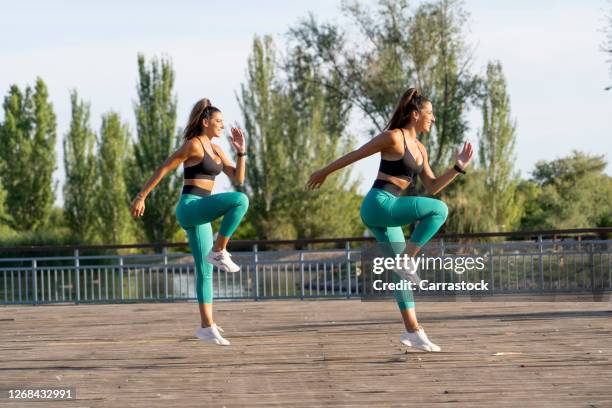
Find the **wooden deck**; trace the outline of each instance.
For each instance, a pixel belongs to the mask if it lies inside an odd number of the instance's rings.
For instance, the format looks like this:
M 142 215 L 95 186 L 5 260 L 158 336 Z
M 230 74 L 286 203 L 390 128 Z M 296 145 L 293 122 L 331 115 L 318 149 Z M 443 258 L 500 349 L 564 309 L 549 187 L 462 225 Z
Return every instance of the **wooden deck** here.
M 536 303 L 462 302 L 423 302 L 418 304 L 419 317 L 430 338 L 443 348 L 442 354 L 408 351 L 397 341 L 403 329 L 394 303 L 336 300 L 301 301 L 217 302 L 215 318 L 233 345 L 227 348 L 202 343 L 191 337 L 199 319 L 195 303 L 93 305 L 13 306 L 0 308 L 0 388 L 45 386 L 76 387 L 78 400 L 59 402 L 15 402 L 2 398 L 0 406 L 133 407 L 369 406 L 464 407 L 518 406 L 523 407 L 612 407 L 612 311 L 611 302 L 540 302 Z

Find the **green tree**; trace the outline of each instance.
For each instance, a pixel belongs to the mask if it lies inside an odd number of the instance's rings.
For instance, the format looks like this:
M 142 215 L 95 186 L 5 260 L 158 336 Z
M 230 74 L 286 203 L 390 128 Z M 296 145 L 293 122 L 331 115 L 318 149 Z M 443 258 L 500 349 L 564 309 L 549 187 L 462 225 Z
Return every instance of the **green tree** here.
M 540 204 L 542 192 L 540 185 L 536 182 L 532 180 L 521 180 L 517 187 L 517 194 L 520 198 L 520 202 L 523 203 L 523 214 L 520 221 L 520 230 L 536 230 L 548 227 L 545 221 L 546 217 L 546 214 Z
M 606 162 L 603 156 L 589 155 L 574 150 L 571 156 L 547 162 L 541 161 L 536 163 L 536 167 L 532 174 L 533 181 L 541 191 L 537 198 L 537 202 L 540 209 L 536 217 L 524 220 L 539 228 L 580 228 L 602 226 L 609 226 L 609 221 L 612 217 L 612 178 L 604 173 Z
M 66 179 L 64 186 L 64 214 L 68 227 L 80 239 L 91 242 L 95 240 L 96 226 L 98 215 L 96 209 L 96 179 L 97 179 L 95 154 L 94 150 L 96 135 L 90 127 L 90 109 L 89 104 L 79 100 L 77 92 L 73 90 L 70 95 L 71 103 L 71 117 L 70 128 L 63 141 L 64 157 L 64 164 Z
M 117 244 L 128 243 L 132 238 L 133 222 L 129 212 L 129 204 L 130 200 L 125 182 L 125 168 L 129 153 L 129 132 L 127 124 L 122 123 L 120 116 L 115 112 L 110 112 L 102 116 L 102 123 L 98 143 L 98 182 L 96 198 L 96 208 L 98 216 L 98 233 L 102 241 L 109 244 Z
M 6 192 L 2 186 L 1 178 L 0 181 L 0 235 L 6 235 L 8 231 L 13 231 L 6 224 L 6 219 L 7 215 L 5 211 L 5 207 L 4 205 L 6 197 Z M 2 171 L 2 167 L 0 162 L 0 171 Z
M 279 66 L 274 45 L 270 37 L 254 39 L 252 54 L 248 59 L 247 80 L 242 86 L 238 100 L 242 111 L 248 140 L 249 160 L 244 190 L 251 198 L 251 206 L 247 216 L 260 237 L 269 239 L 290 238 L 304 238 L 353 234 L 358 221 L 358 199 L 354 184 L 350 183 L 348 170 L 330 178 L 320 192 L 307 192 L 304 186 L 310 172 L 346 151 L 350 146 L 350 139 L 343 130 L 350 109 L 347 102 L 321 84 L 337 81 L 334 77 L 323 78 L 310 59 L 298 48 L 289 49 L 289 60 L 284 66 Z M 281 81 L 281 70 L 286 74 Z
M 126 182 L 130 196 L 133 197 L 161 163 L 168 158 L 178 146 L 180 139 L 176 127 L 176 97 L 173 93 L 174 73 L 170 59 L 155 58 L 147 64 L 144 56 L 138 55 L 138 70 L 139 78 L 137 86 L 138 100 L 135 105 L 137 139 L 133 146 L 133 156 L 129 161 Z M 180 228 L 173 214 L 179 192 L 180 184 L 176 174 L 169 174 L 164 178 L 147 198 L 147 208 L 141 221 L 147 238 L 150 242 L 170 241 Z
M 317 65 L 337 75 L 338 79 L 337 86 L 330 88 L 355 104 L 373 124 L 372 132 L 379 132 L 383 129 L 403 91 L 410 86 L 416 86 L 432 100 L 437 119 L 436 124 L 430 135 L 422 135 L 422 140 L 428 148 L 431 165 L 435 171 L 448 164 L 455 146 L 462 140 L 467 129 L 466 109 L 470 102 L 478 93 L 479 79 L 470 73 L 471 52 L 465 43 L 467 13 L 463 10 L 461 2 L 453 0 L 442 0 L 423 3 L 412 10 L 405 1 L 382 0 L 375 11 L 370 10 L 358 2 L 345 3 L 343 8 L 351 23 L 359 29 L 361 35 L 355 43 L 348 42 L 346 33 L 333 24 L 319 24 L 312 16 L 290 31 L 292 38 L 299 42 Z
M 23 93 L 16 84 L 12 86 L 4 100 L 4 121 L 0 127 L 0 156 L 2 171 L 0 176 L 6 193 L 4 204 L 6 213 L 11 214 L 3 220 L 12 228 L 19 231 L 38 230 L 46 224 L 54 201 L 54 188 L 52 177 L 55 166 L 56 118 L 51 104 L 48 100 L 47 88 L 42 78 L 37 78 L 33 92 L 28 85 Z
M 485 186 L 486 172 L 480 168 L 475 168 L 469 172 L 469 177 L 461 177 L 456 180 L 457 187 L 451 190 L 445 191 L 442 200 L 449 206 L 449 215 L 444 226 L 444 231 L 467 233 L 477 233 L 493 231 L 497 228 L 488 208 L 483 202 L 488 199 L 488 192 Z
M 338 86 L 340 81 L 339 74 L 332 72 L 322 72 L 310 56 L 300 45 L 296 44 L 289 51 L 287 61 L 281 68 L 288 75 L 284 91 L 288 102 L 283 106 L 291 108 L 286 114 L 287 120 L 286 143 L 290 150 L 291 163 L 285 172 L 294 182 L 294 188 L 291 194 L 294 202 L 287 210 L 293 222 L 297 238 L 350 236 L 361 233 L 364 228 L 359 217 L 360 198 L 357 192 L 357 183 L 350 181 L 350 168 L 345 170 L 329 178 L 321 189 L 315 192 L 307 191 L 304 187 L 310 174 L 353 148 L 353 138 L 346 132 L 351 106 L 350 100 L 329 90 Z
M 288 167 L 289 158 L 285 153 L 285 145 L 279 141 L 282 137 L 281 116 L 282 97 L 275 88 L 274 79 L 275 73 L 275 53 L 271 38 L 266 37 L 262 40 L 255 38 L 252 53 L 248 59 L 247 76 L 247 83 L 241 85 L 241 94 L 238 100 L 244 118 L 249 158 L 246 170 L 246 180 L 242 189 L 250 196 L 250 208 L 247 216 L 262 239 L 285 237 L 292 233 L 286 230 L 290 222 L 281 211 L 282 191 L 285 187 L 283 170 Z
M 511 230 L 517 226 L 522 215 L 522 206 L 516 193 L 519 178 L 514 169 L 515 153 L 516 126 L 515 121 L 511 119 L 510 99 L 506 89 L 506 83 L 500 62 L 491 62 L 487 65 L 486 76 L 484 83 L 484 96 L 482 100 L 482 110 L 483 124 L 479 136 L 479 164 L 484 172 L 485 195 L 482 204 L 486 208 L 488 216 L 492 218 L 492 227 L 499 231 Z
M 1 178 L 0 180 L 0 224 L 2 223 L 6 215 L 5 214 L 4 203 L 6 195 L 6 191 L 3 189 Z M 0 171 L 2 171 L 2 166 L 0 162 Z

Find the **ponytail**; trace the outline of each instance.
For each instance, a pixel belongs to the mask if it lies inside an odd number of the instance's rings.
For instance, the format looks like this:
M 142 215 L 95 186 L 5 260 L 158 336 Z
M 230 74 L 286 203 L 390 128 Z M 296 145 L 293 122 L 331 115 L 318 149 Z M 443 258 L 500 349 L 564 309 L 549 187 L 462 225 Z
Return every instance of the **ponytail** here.
M 203 133 L 202 119 L 209 119 L 214 112 L 221 112 L 218 108 L 212 106 L 211 101 L 207 98 L 203 98 L 196 103 L 192 109 L 187 125 L 184 131 L 184 139 L 188 140 Z
M 408 88 L 400 98 L 391 118 L 385 126 L 384 130 L 391 130 L 403 127 L 410 123 L 412 112 L 419 112 L 425 102 L 430 102 L 429 99 L 421 95 L 416 88 Z

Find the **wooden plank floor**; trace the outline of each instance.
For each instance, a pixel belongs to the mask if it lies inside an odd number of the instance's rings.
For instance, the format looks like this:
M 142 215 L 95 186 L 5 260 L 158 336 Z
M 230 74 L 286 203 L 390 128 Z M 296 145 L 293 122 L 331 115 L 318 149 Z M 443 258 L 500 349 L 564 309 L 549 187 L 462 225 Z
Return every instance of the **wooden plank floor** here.
M 394 303 L 339 300 L 302 301 L 216 302 L 215 317 L 233 346 L 223 347 L 200 343 L 192 335 L 199 319 L 195 303 L 88 305 L 10 306 L 0 308 L 0 388 L 45 386 L 76 387 L 78 400 L 59 402 L 13 402 L 3 398 L 0 406 L 133 407 L 368 406 L 467 407 L 515 406 L 528 407 L 612 407 L 612 308 L 610 302 L 540 302 L 526 303 L 476 302 L 422 302 L 417 305 L 421 322 L 432 339 L 444 349 L 442 353 L 409 352 L 397 340 L 403 329 Z

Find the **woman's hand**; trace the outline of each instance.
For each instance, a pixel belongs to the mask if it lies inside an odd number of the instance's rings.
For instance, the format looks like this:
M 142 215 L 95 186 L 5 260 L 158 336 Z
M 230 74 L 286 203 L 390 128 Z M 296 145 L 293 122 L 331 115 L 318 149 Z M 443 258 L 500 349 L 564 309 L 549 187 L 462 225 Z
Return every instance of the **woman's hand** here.
M 457 166 L 463 170 L 468 166 L 473 154 L 473 149 L 472 144 L 468 141 L 464 142 L 462 151 L 456 154 L 456 162 Z
M 245 143 L 245 138 L 243 133 L 241 129 L 237 127 L 232 127 L 230 136 L 228 137 L 229 143 L 233 146 L 237 153 L 244 153 L 246 148 Z
M 324 170 L 318 170 L 311 174 L 307 183 L 307 187 L 312 190 L 317 189 L 322 185 L 328 175 Z
M 133 217 L 140 217 L 144 214 L 145 206 L 145 200 L 140 193 L 139 193 L 131 203 L 130 212 Z

